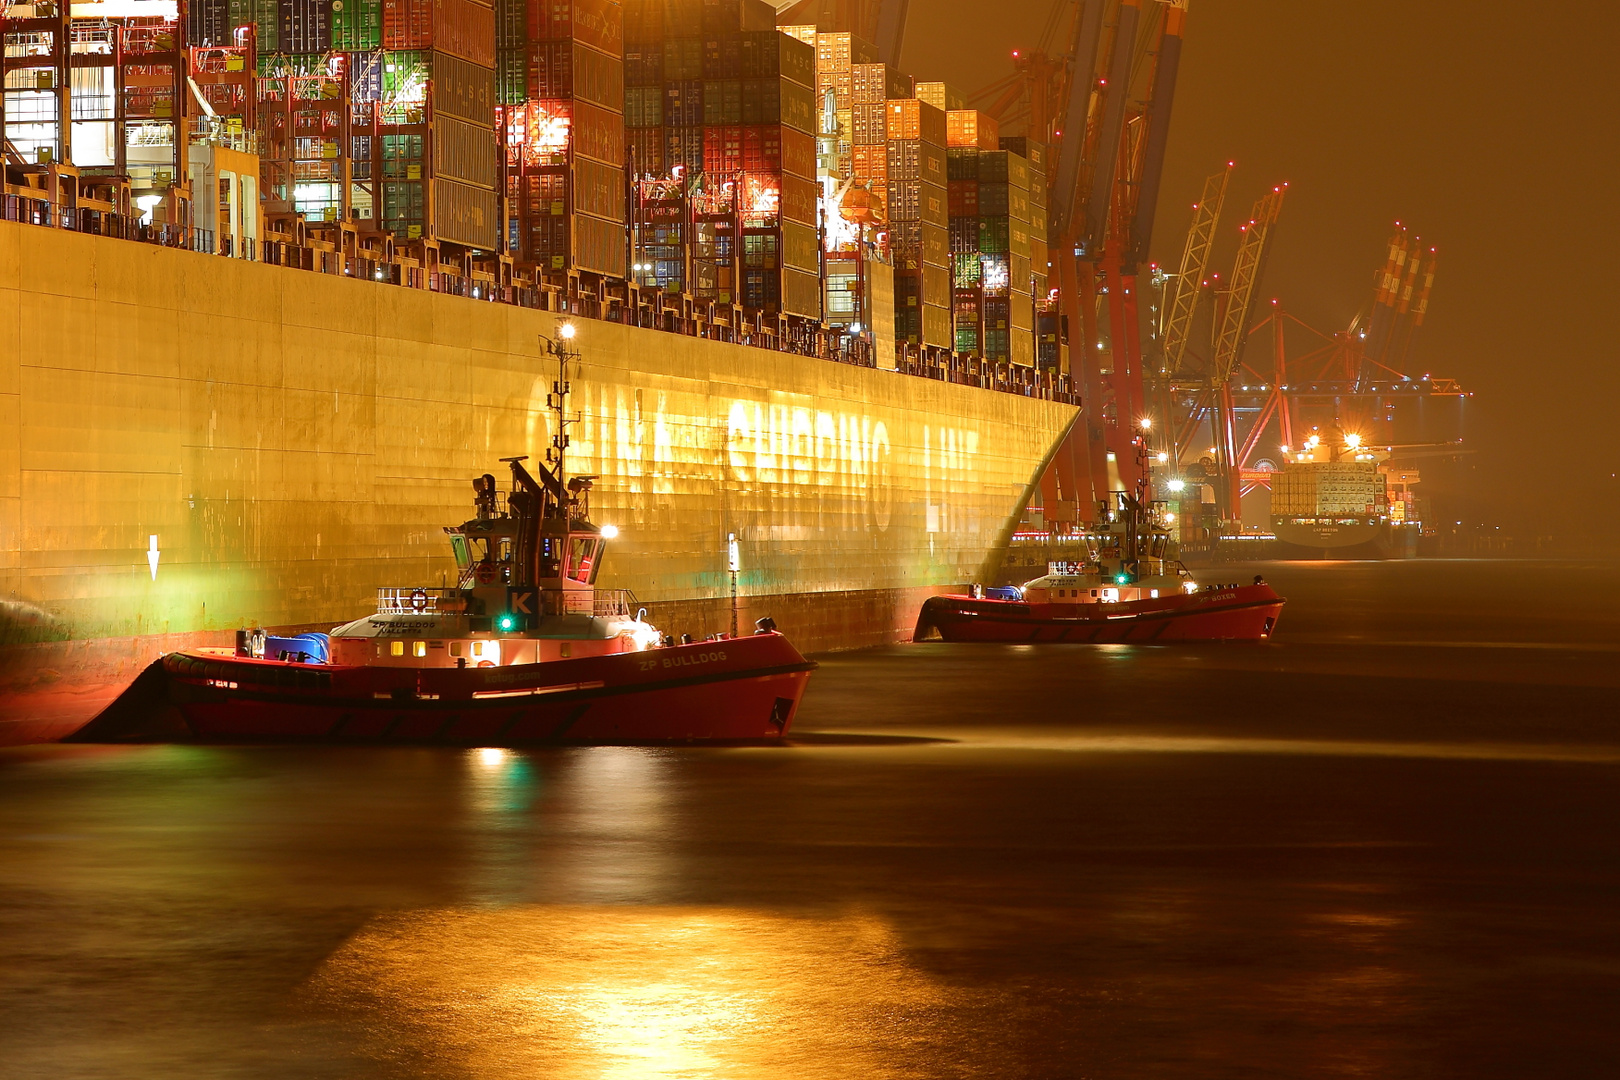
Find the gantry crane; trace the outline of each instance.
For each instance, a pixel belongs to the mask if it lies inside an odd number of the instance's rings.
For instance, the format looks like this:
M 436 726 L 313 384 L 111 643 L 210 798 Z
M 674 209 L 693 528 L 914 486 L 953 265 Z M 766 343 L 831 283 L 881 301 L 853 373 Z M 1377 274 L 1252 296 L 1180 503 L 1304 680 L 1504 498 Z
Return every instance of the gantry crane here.
M 1376 276 L 1372 309 L 1359 314 L 1346 329 L 1327 334 L 1286 313 L 1275 299 L 1264 319 L 1238 321 L 1233 313 L 1235 286 L 1224 294 L 1228 306 L 1218 319 L 1221 332 L 1246 325 L 1238 339 L 1270 330 L 1272 364 L 1246 362 L 1233 348 L 1231 334 L 1222 334 L 1222 353 L 1187 418 L 1183 443 L 1217 400 L 1214 434 L 1219 460 L 1216 478 L 1220 511 L 1230 521 L 1229 507 L 1252 487 L 1269 483 L 1268 457 L 1259 451 L 1263 436 L 1274 429 L 1283 454 L 1298 453 L 1313 430 L 1320 434 L 1333 429 L 1356 433 L 1363 444 L 1402 460 L 1453 456 L 1458 453 L 1460 402 L 1470 396 L 1453 380 L 1405 374 L 1404 354 L 1426 314 L 1436 260 L 1435 248 L 1421 248 L 1398 226 L 1385 263 Z M 1290 357 L 1285 330 L 1305 333 L 1314 344 Z M 1228 375 L 1215 394 L 1210 386 L 1223 369 Z M 1259 266 L 1269 237 L 1253 243 L 1261 247 Z
M 1151 12 L 1144 17 L 1143 0 L 1057 0 L 1035 51 L 1015 54 L 1017 73 L 975 94 L 998 119 L 1026 119 L 1029 136 L 1053 146 L 1048 165 L 1050 242 L 1062 322 L 1067 328 L 1068 372 L 1079 388 L 1085 409 L 1042 484 L 1047 503 L 1075 503 L 1083 520 L 1112 487 L 1137 488 L 1146 476 L 1137 449 L 1137 424 L 1147 413 L 1141 365 L 1141 341 L 1135 294 L 1137 269 L 1147 257 L 1175 87 L 1185 15 L 1185 0 L 1146 0 Z M 1107 297 L 1107 338 L 1112 347 L 1112 370 L 1105 378 L 1099 354 L 1104 346 L 1098 303 Z M 1067 56 L 1057 61 L 1051 51 L 1066 20 L 1069 28 Z M 1118 472 L 1109 474 L 1110 455 Z
M 1231 381 L 1236 372 L 1248 337 L 1254 291 L 1258 283 L 1287 188 L 1283 183 L 1257 201 L 1251 217 L 1242 228 L 1243 234 L 1216 334 L 1209 374 L 1210 386 L 1215 398 L 1216 463 L 1222 480 L 1217 492 L 1220 511 L 1224 520 L 1237 520 L 1240 515 L 1242 465 L 1237 452 L 1235 416 Z
M 1162 336 L 1163 364 L 1162 378 L 1170 379 L 1183 371 L 1198 299 L 1205 284 L 1216 235 L 1233 166 L 1229 161 L 1226 168 L 1206 178 L 1201 198 L 1193 207 L 1193 217 L 1179 266 L 1165 310 L 1164 332 Z

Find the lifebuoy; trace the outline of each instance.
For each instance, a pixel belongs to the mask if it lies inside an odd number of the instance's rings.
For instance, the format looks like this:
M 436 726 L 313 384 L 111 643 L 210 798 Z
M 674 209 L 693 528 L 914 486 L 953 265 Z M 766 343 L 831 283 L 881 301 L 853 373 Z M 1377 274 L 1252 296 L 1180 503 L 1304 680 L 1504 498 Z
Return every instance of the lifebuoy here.
M 410 595 L 410 606 L 417 612 L 424 612 L 428 605 L 428 598 L 425 590 L 416 587 Z
M 475 574 L 480 584 L 487 585 L 494 584 L 498 578 L 497 568 L 491 563 L 486 561 L 480 563 L 477 567 Z

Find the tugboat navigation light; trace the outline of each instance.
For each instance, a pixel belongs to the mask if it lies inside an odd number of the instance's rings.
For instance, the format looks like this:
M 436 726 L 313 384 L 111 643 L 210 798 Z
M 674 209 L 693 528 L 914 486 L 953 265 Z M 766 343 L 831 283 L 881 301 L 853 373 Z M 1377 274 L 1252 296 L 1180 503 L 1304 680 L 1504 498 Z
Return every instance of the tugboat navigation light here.
M 503 632 L 509 632 L 516 629 L 518 620 L 514 614 L 506 613 L 498 617 L 497 624 L 499 629 Z
M 599 535 L 606 539 L 615 539 L 619 534 L 619 529 L 614 525 L 610 524 L 606 524 L 599 527 Z

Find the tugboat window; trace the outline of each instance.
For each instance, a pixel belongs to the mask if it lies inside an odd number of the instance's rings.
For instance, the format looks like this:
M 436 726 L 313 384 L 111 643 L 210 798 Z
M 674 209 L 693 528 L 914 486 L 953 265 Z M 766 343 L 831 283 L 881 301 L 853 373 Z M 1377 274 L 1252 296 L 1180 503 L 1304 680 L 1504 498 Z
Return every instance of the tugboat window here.
M 571 547 L 569 561 L 569 576 L 572 580 L 583 583 L 591 583 L 594 579 L 597 563 L 596 554 L 600 543 L 589 538 L 577 537 L 571 539 Z
M 413 644 L 413 655 L 418 658 L 426 656 L 427 648 L 425 641 L 415 641 Z
M 463 655 L 463 644 L 460 642 L 452 642 L 450 645 L 450 655 L 454 657 L 459 657 Z
M 400 640 L 390 641 L 390 655 L 401 658 L 404 654 L 404 642 Z

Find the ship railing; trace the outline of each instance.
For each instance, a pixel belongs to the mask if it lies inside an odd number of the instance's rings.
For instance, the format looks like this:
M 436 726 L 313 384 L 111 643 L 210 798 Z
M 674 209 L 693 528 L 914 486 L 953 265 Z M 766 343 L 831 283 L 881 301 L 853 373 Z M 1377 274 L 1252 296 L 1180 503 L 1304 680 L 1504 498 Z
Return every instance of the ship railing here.
M 406 258 L 386 268 L 375 262 L 351 268 L 346 253 L 304 245 L 294 238 L 264 239 L 262 249 L 250 240 L 230 244 L 210 231 L 100 211 L 93 217 L 52 206 L 52 197 L 42 189 L 37 199 L 21 193 L 0 193 L 0 219 L 39 226 L 95 232 L 100 235 L 326 273 L 346 273 L 400 286 L 483 301 L 578 314 L 582 317 L 659 328 L 667 332 L 719 338 L 756 347 L 867 367 L 875 366 L 878 359 L 867 342 L 849 339 L 839 328 L 826 328 L 798 317 L 780 317 L 762 324 L 732 314 L 708 323 L 694 315 L 693 301 L 659 295 L 656 308 L 647 304 L 563 296 L 567 276 L 547 276 L 537 268 L 509 284 L 503 274 L 479 271 L 477 259 L 464 265 L 471 273 L 445 270 L 429 271 Z M 1074 405 L 1080 404 L 1077 389 L 1064 373 L 1025 364 L 1012 364 L 954 354 L 942 348 L 899 347 L 895 369 L 909 375 Z M 1454 383 L 1434 381 L 1435 393 L 1461 393 Z
M 427 614 L 460 609 L 463 603 L 461 590 L 452 588 L 398 587 L 382 587 L 377 590 L 377 614 Z
M 562 609 L 564 614 L 587 614 L 602 618 L 631 617 L 636 614 L 638 607 L 634 593 L 627 589 L 596 589 L 593 595 L 563 595 Z

